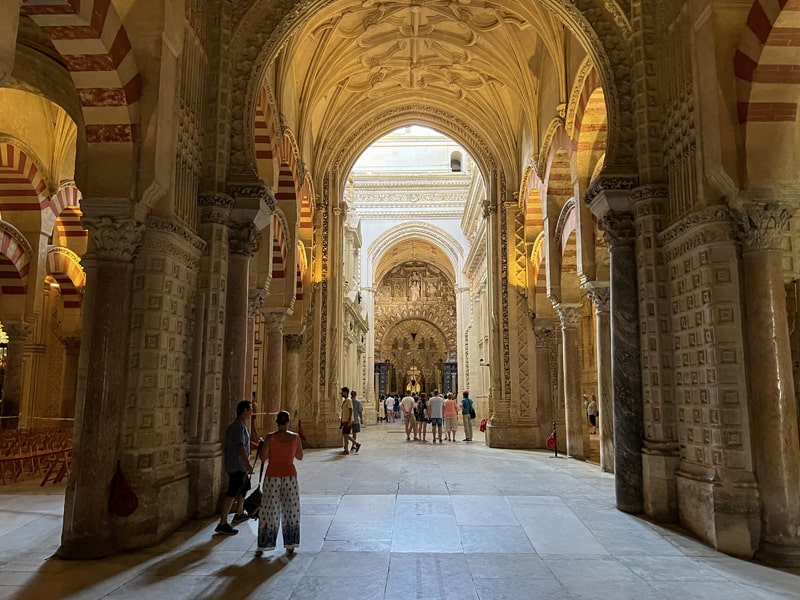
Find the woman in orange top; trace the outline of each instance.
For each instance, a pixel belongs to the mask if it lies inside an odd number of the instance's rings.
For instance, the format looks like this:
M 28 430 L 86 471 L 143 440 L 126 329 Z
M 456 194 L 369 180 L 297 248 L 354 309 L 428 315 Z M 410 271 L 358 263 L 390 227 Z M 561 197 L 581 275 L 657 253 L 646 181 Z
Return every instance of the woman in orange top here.
M 259 513 L 259 525 L 257 555 L 261 555 L 265 551 L 274 550 L 279 529 L 282 527 L 284 547 L 289 555 L 293 554 L 300 537 L 300 505 L 296 471 L 294 460 L 303 460 L 303 449 L 299 435 L 287 430 L 290 417 L 288 411 L 281 411 L 277 414 L 276 421 L 278 429 L 268 434 L 260 453 L 261 460 L 268 463 L 264 480 L 262 501 Z

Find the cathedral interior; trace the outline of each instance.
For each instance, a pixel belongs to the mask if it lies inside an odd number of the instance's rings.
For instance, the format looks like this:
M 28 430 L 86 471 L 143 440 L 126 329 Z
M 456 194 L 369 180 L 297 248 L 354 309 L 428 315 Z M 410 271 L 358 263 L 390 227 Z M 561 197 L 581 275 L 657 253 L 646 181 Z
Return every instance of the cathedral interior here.
M 800 310 L 800 190 L 798 106 L 800 94 L 800 3 L 795 0 L 329 0 L 5 0 L 0 6 L 0 406 L 1 480 L 19 476 L 15 452 L 43 452 L 69 463 L 59 556 L 85 560 L 155 546 L 188 522 L 216 515 L 226 480 L 221 458 L 224 432 L 242 398 L 258 402 L 258 431 L 267 431 L 277 410 L 288 409 L 311 449 L 340 447 L 339 388 L 358 390 L 370 429 L 379 417 L 379 398 L 412 390 L 470 393 L 485 427 L 486 448 L 543 451 L 554 428 L 560 452 L 586 462 L 596 444 L 598 471 L 613 474 L 616 509 L 661 524 L 679 526 L 719 552 L 779 567 L 800 567 Z M 127 518 L 114 517 L 104 509 L 117 464 L 138 494 L 139 508 Z M 595 395 L 600 410 L 599 434 L 590 437 L 585 398 Z M 60 440 L 58 447 L 33 448 L 32 439 Z

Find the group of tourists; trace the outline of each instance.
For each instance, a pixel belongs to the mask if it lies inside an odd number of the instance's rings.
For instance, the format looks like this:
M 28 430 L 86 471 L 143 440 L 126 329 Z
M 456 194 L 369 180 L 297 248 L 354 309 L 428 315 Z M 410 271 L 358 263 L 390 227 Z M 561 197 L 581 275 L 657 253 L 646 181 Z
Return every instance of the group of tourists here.
M 458 414 L 461 414 L 464 428 L 464 441 L 472 441 L 472 420 L 474 416 L 473 400 L 469 396 L 468 392 L 464 391 L 460 402 L 456 400 L 454 393 L 449 393 L 443 398 L 437 390 L 433 390 L 430 397 L 425 393 L 407 393 L 399 402 L 399 407 L 401 411 L 408 441 L 414 441 L 427 442 L 428 425 L 431 425 L 432 443 L 443 443 L 442 434 L 444 428 L 448 441 L 457 441 Z
M 220 521 L 214 531 L 218 534 L 230 536 L 238 534 L 236 526 L 252 518 L 258 518 L 258 542 L 256 554 L 260 556 L 263 552 L 275 550 L 278 533 L 282 529 L 284 547 L 288 555 L 292 555 L 299 542 L 300 528 L 300 504 L 296 469 L 293 460 L 303 460 L 303 450 L 301 438 L 297 433 L 287 430 L 291 415 L 286 411 L 277 412 L 276 429 L 260 439 L 257 448 L 257 459 L 262 461 L 261 470 L 266 465 L 262 488 L 252 493 L 261 493 L 261 502 L 253 513 L 245 511 L 245 498 L 251 486 L 250 478 L 255 466 L 250 462 L 251 430 L 248 426 L 252 422 L 253 407 L 250 401 L 241 401 L 237 406 L 237 417 L 226 431 L 224 453 L 225 469 L 228 475 L 228 486 L 222 508 Z M 235 511 L 230 525 L 227 519 L 232 507 Z

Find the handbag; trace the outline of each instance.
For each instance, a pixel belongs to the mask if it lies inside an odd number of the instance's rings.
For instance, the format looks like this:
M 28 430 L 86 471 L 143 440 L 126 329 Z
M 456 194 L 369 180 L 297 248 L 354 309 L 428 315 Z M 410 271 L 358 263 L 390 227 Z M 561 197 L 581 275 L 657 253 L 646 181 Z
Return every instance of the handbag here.
M 244 505 L 244 509 L 251 518 L 258 518 L 258 514 L 260 509 L 263 494 L 261 489 L 264 469 L 264 463 L 262 459 L 260 467 L 260 471 L 258 484 L 249 496 L 246 496 L 243 503 Z
M 486 431 L 487 423 L 487 419 L 485 418 L 481 420 L 480 424 L 479 429 L 481 432 L 485 432 Z
M 475 411 L 471 406 L 469 410 L 470 419 L 475 419 L 476 417 L 476 413 Z

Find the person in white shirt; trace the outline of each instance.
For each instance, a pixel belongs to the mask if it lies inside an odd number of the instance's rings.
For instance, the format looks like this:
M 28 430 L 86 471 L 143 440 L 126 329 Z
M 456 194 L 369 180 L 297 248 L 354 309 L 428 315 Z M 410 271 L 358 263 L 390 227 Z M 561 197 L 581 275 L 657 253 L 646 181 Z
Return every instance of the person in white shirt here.
M 437 438 L 437 430 L 439 443 L 443 443 L 442 438 L 443 413 L 444 403 L 444 399 L 439 395 L 437 390 L 433 390 L 433 395 L 428 402 L 428 411 L 433 437 L 433 443 L 435 443 Z
M 385 398 L 385 408 L 387 420 L 389 422 L 394 422 L 394 398 L 390 395 Z
M 407 437 L 407 441 L 410 441 L 411 437 L 410 436 L 412 431 L 415 433 L 414 438 L 416 441 L 416 420 L 414 414 L 414 408 L 416 404 L 415 399 L 409 393 L 400 401 L 400 406 L 403 417 L 403 420 Z

